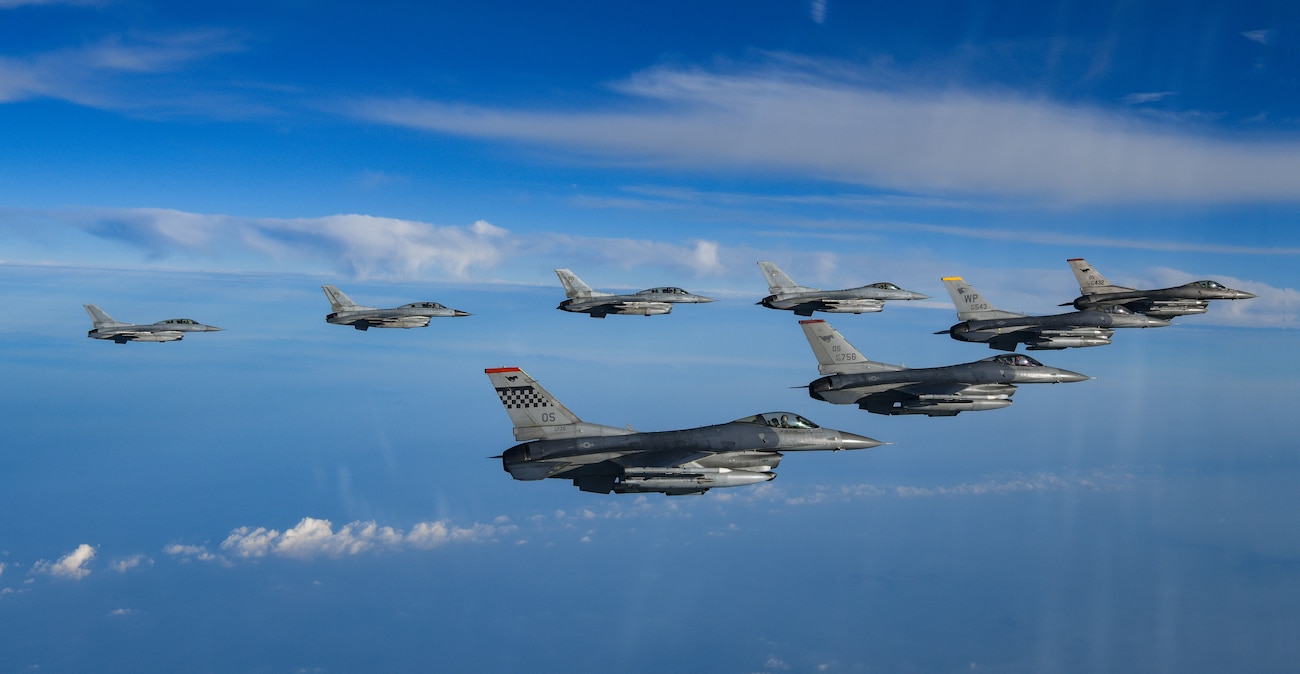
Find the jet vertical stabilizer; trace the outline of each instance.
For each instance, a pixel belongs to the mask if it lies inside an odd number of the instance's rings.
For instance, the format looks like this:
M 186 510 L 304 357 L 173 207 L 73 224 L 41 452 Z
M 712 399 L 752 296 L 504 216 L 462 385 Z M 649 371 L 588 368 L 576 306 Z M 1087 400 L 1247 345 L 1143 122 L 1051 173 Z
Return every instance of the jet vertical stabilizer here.
M 1017 318 L 1025 315 L 996 309 L 972 287 L 960 277 L 944 277 L 943 281 L 957 310 L 959 320 L 987 320 L 1003 318 Z
M 799 322 L 818 361 L 819 371 L 822 375 L 904 370 L 901 366 L 871 361 L 856 349 L 834 328 L 822 319 L 800 320 Z
M 769 261 L 759 261 L 758 264 L 768 282 L 770 294 L 779 294 L 802 291 L 814 292 L 819 289 L 798 285 L 788 275 L 775 264 Z
M 1074 258 L 1067 260 L 1078 282 L 1082 295 L 1105 293 L 1132 292 L 1134 288 L 1116 286 L 1107 281 L 1101 274 L 1088 264 L 1084 258 Z
M 520 441 L 539 439 L 557 439 L 590 436 L 625 435 L 633 431 L 583 422 L 518 366 L 485 369 L 514 426 L 514 437 Z
M 372 308 L 358 305 L 353 301 L 344 293 L 336 287 L 332 285 L 322 285 L 322 288 L 326 294 L 330 302 L 333 311 L 338 312 L 353 311 L 363 309 Z
M 610 295 L 610 293 L 599 292 L 595 291 L 567 268 L 563 268 L 554 270 L 566 291 L 566 296 L 571 299 L 585 298 Z
M 104 327 L 122 326 L 128 324 L 117 322 L 110 316 L 96 305 L 92 304 L 85 304 L 84 308 L 92 319 L 93 327 L 97 329 Z

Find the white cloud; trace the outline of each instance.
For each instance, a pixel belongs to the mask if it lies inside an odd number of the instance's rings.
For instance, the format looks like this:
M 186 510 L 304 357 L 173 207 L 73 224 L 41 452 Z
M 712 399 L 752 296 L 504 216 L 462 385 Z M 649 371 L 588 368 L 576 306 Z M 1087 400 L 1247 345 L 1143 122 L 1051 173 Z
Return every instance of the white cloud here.
M 109 568 L 119 573 L 124 573 L 132 569 L 138 568 L 142 566 L 153 566 L 154 560 L 143 555 L 134 555 L 129 557 L 112 561 L 109 565 Z
M 225 561 L 221 557 L 210 552 L 203 546 L 176 544 L 170 544 L 163 548 L 164 554 L 186 560 L 191 559 L 197 559 L 201 561 Z
M 79 580 L 92 573 L 88 566 L 96 554 L 95 547 L 82 543 L 74 551 L 54 562 L 42 560 L 33 565 L 32 573 L 45 573 L 54 577 Z
M 468 527 L 455 526 L 444 520 L 419 522 L 408 533 L 370 521 L 348 523 L 335 531 L 329 520 L 306 517 L 293 527 L 283 532 L 274 529 L 242 527 L 236 529 L 220 544 L 222 549 L 239 558 L 255 558 L 274 556 L 307 559 L 320 556 L 335 558 L 357 555 L 369 551 L 397 551 L 409 548 L 426 550 L 452 543 L 475 543 L 495 540 L 495 536 L 513 534 L 518 528 L 499 516 L 492 524 L 476 523 Z
M 3 211 L 13 217 L 0 219 L 0 228 L 40 240 L 50 226 L 64 226 L 128 246 L 154 259 L 196 258 L 221 260 L 238 268 L 260 267 L 310 272 L 337 271 L 361 278 L 419 278 L 438 277 L 458 280 L 481 279 L 505 263 L 528 257 L 597 261 L 624 269 L 647 264 L 687 270 L 701 276 L 725 272 L 718 242 L 699 239 L 673 243 L 641 239 L 581 237 L 559 233 L 517 234 L 482 220 L 463 226 L 443 226 L 418 221 L 354 214 L 289 219 L 241 217 L 150 208 L 95 208 L 89 209 L 37 211 Z
M 1170 91 L 1154 92 L 1135 93 L 1124 96 L 1121 101 L 1128 105 L 1140 105 L 1148 103 L 1158 102 L 1176 94 L 1176 92 Z
M 199 59 L 240 49 L 239 43 L 228 34 L 217 31 L 198 31 L 165 35 L 134 34 L 129 38 L 111 36 L 89 45 L 17 58 L 0 56 L 0 103 L 40 98 L 53 98 L 93 107 L 112 109 L 128 109 L 162 105 L 173 106 L 186 103 L 159 101 L 151 90 L 125 95 L 122 90 L 127 80 L 145 75 L 170 72 Z M 190 90 L 187 95 L 192 99 L 205 98 Z
M 1157 122 L 1123 111 L 1056 103 L 1032 96 L 949 87 L 896 84 L 901 78 L 825 63 L 787 58 L 770 67 L 730 72 L 661 67 L 642 72 L 613 87 L 624 100 L 602 108 L 545 111 L 487 107 L 422 100 L 371 100 L 354 105 L 351 113 L 373 121 L 451 134 L 563 149 L 596 163 L 781 174 L 847 182 L 912 193 L 961 194 L 1075 203 L 1186 202 L 1227 203 L 1300 200 L 1300 141 L 1284 138 L 1235 139 L 1196 133 L 1179 124 Z

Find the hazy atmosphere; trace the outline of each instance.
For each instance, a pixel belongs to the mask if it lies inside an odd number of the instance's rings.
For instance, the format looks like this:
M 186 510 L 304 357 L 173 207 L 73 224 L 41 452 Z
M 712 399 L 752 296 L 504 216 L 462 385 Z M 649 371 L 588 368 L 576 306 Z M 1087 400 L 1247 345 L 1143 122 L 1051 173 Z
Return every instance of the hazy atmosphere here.
M 913 3 L 906 6 L 839 2 L 472 4 L 0 0 L 0 419 L 6 431 L 0 462 L 0 672 L 607 672 L 1292 672 L 1300 658 L 1300 424 L 1292 407 L 1300 395 L 1300 14 L 1291 2 Z M 1155 329 L 1117 331 L 1110 346 L 1032 353 L 1040 362 L 1092 376 L 1083 383 L 1023 386 L 1011 407 L 944 418 L 877 415 L 808 397 L 818 366 L 793 313 L 754 306 L 768 291 L 756 261 L 773 260 L 802 285 L 838 289 L 885 281 L 931 296 L 871 314 L 818 314 L 872 359 L 916 368 L 963 363 L 1002 353 L 939 334 L 958 320 L 940 278 L 960 275 L 1000 309 L 1047 315 L 1080 293 L 1066 260 L 1082 256 L 1119 285 L 1156 289 L 1208 278 L 1255 295 Z M 514 482 L 495 458 L 516 441 L 484 368 L 521 366 L 585 421 L 649 431 L 705 426 L 778 409 L 892 444 L 863 451 L 788 453 L 774 481 L 691 496 L 586 494 L 564 480 Z M 718 300 L 656 316 L 590 317 L 559 311 L 561 266 L 603 292 L 674 285 Z M 328 323 L 327 283 L 374 307 L 432 300 L 473 314 L 415 329 L 359 331 Z M 132 324 L 184 317 L 224 329 L 167 343 L 92 341 L 85 303 Z

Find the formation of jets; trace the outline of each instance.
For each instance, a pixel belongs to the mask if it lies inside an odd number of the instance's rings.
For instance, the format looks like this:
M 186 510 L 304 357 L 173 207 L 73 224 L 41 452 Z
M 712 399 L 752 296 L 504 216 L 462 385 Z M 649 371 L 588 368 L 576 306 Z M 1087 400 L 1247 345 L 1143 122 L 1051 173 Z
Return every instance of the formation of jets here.
M 1116 328 L 1137 328 L 1162 327 L 1170 324 L 1168 320 L 1132 312 L 1118 304 L 1054 315 L 1034 316 L 998 310 L 961 277 L 942 278 L 956 308 L 960 323 L 936 334 L 947 334 L 959 341 L 983 343 L 994 349 L 1013 351 L 1023 342 L 1031 350 L 1056 350 L 1075 347 L 1107 346 Z
M 701 428 L 647 432 L 583 422 L 518 366 L 484 369 L 513 425 L 516 444 L 497 457 L 515 480 L 532 481 L 554 478 L 569 480 L 583 492 L 701 494 L 713 488 L 745 486 L 770 481 L 785 452 L 866 449 L 886 444 L 872 438 L 820 426 L 793 412 L 769 412 Z M 806 385 L 810 398 L 838 405 L 855 405 L 872 414 L 941 417 L 1009 407 L 1019 384 L 1085 382 L 1087 375 L 1046 365 L 1024 354 L 1008 353 L 957 365 L 915 368 L 869 360 L 824 319 L 799 320 L 822 376 Z M 1174 317 L 1204 313 L 1210 301 L 1255 298 L 1208 279 L 1170 288 L 1143 290 L 1112 285 L 1082 258 L 1067 260 L 1080 285 L 1080 298 L 1060 306 L 1073 306 L 1077 311 L 1038 317 L 999 310 L 960 276 L 942 278 L 961 322 L 939 333 L 1012 353 L 1022 343 L 1031 351 L 1108 345 L 1116 328 L 1166 327 Z M 772 261 L 758 262 L 771 293 L 757 304 L 808 318 L 814 313 L 879 313 L 887 301 L 923 300 L 929 297 L 886 282 L 839 290 L 823 290 L 798 285 Z M 602 319 L 611 314 L 651 316 L 670 313 L 674 304 L 715 301 L 670 285 L 627 294 L 596 292 L 569 269 L 555 269 L 567 297 L 557 308 Z M 332 309 L 325 322 L 359 329 L 427 327 L 433 317 L 463 317 L 471 314 L 426 300 L 388 309 L 358 305 L 334 285 L 322 285 Z M 84 305 L 94 324 L 87 336 L 119 343 L 180 341 L 186 333 L 222 330 L 184 317 L 146 324 L 119 323 L 93 303 Z
M 886 415 L 922 414 L 929 416 L 954 416 L 960 412 L 997 409 L 1009 406 L 1017 384 L 1079 382 L 1090 378 L 1077 372 L 1046 366 L 1027 355 L 1005 354 L 965 364 L 927 368 L 911 368 L 868 360 L 837 331 L 823 320 L 802 320 L 800 324 L 819 364 L 819 372 L 825 376 L 810 383 L 808 387 L 812 398 L 836 404 L 854 404 L 871 413 Z

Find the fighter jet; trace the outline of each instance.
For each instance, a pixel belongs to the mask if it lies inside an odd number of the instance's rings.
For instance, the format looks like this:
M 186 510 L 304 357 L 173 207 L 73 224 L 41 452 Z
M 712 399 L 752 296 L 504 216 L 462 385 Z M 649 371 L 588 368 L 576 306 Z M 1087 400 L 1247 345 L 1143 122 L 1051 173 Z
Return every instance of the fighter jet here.
M 326 321 L 333 324 L 350 325 L 357 330 L 366 331 L 371 327 L 382 328 L 412 328 L 428 326 L 431 317 L 453 317 L 470 316 L 467 312 L 449 308 L 436 302 L 416 302 L 389 309 L 383 309 L 355 304 L 349 297 L 333 285 L 323 285 L 322 288 L 329 299 L 333 312 L 326 316 Z
M 518 366 L 485 369 L 513 424 L 515 439 L 522 442 L 500 455 L 505 470 L 516 480 L 535 481 L 547 478 L 569 479 L 582 491 L 607 494 L 656 492 L 671 495 L 701 494 L 712 488 L 743 486 L 769 481 L 786 451 L 865 449 L 885 444 L 871 438 L 821 427 L 794 413 L 778 412 L 758 414 L 723 424 L 683 430 L 644 432 L 583 422 Z
M 621 295 L 594 291 L 568 269 L 555 269 L 556 273 L 565 289 L 567 298 L 556 308 L 564 311 L 586 313 L 593 318 L 604 318 L 608 314 L 654 315 L 670 313 L 674 303 L 705 303 L 715 301 L 710 298 L 689 293 L 678 287 L 662 287 L 646 289 L 633 294 Z
M 84 308 L 92 319 L 93 327 L 88 333 L 88 338 L 111 340 L 118 344 L 124 344 L 129 341 L 158 342 L 178 341 L 183 339 L 185 332 L 202 332 L 221 331 L 221 328 L 202 324 L 187 318 L 169 319 L 151 324 L 130 324 L 116 321 L 96 305 L 87 303 Z
M 1003 354 L 970 363 L 940 367 L 910 369 L 902 366 L 871 361 L 857 350 L 836 330 L 823 320 L 802 320 L 800 324 L 819 364 L 819 372 L 826 376 L 809 383 L 809 394 L 812 398 L 836 404 L 855 404 L 870 413 L 888 415 L 954 416 L 962 412 L 997 409 L 1009 406 L 1017 384 L 1074 382 L 1090 379 L 1085 375 L 1044 365 L 1031 357 L 1019 354 Z
M 1161 327 L 1169 325 L 1169 321 L 1132 312 L 1122 306 L 1115 305 L 1048 316 L 1033 316 L 997 310 L 961 277 L 942 278 L 957 309 L 960 323 L 934 334 L 947 334 L 959 341 L 987 343 L 990 348 L 1014 352 L 1021 342 L 1030 350 L 1056 350 L 1074 347 L 1089 347 L 1109 344 L 1115 328 Z
M 1170 288 L 1142 290 L 1112 285 L 1083 258 L 1075 258 L 1067 260 L 1079 283 L 1081 296 L 1070 303 L 1060 305 L 1073 306 L 1078 309 L 1088 309 L 1110 306 L 1123 306 L 1131 311 L 1151 316 L 1170 318 L 1180 316 L 1206 313 L 1210 300 L 1252 299 L 1257 296 L 1248 292 L 1231 289 L 1213 280 L 1202 280 Z
M 882 311 L 885 300 L 917 300 L 928 299 L 927 295 L 905 290 L 892 283 L 882 282 L 860 287 L 840 290 L 823 290 L 798 285 L 775 264 L 769 261 L 761 261 L 757 262 L 768 281 L 770 294 L 757 303 L 768 308 L 793 311 L 797 316 L 810 316 L 816 311 L 831 313 L 851 313 L 858 314 Z

